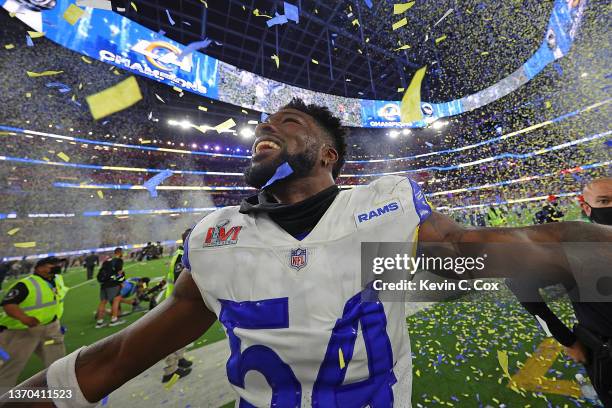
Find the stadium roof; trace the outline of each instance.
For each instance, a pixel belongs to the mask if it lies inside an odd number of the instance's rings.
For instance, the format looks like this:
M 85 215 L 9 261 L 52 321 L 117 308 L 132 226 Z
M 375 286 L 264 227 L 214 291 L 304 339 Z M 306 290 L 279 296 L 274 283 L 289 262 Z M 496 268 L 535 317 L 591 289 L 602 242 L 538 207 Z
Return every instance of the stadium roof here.
M 407 10 L 394 15 L 394 1 L 376 0 L 333 1 L 313 0 L 291 0 L 299 9 L 299 24 L 292 21 L 271 27 L 266 24 L 273 15 L 284 13 L 283 1 L 263 0 L 177 0 L 169 3 L 156 0 L 113 0 L 114 10 L 120 8 L 128 18 L 156 31 L 163 30 L 168 37 L 185 44 L 208 38 L 215 41 L 202 52 L 240 68 L 275 80 L 320 92 L 367 99 L 401 99 L 398 89 L 406 86 L 417 69 L 427 64 L 429 73 L 423 82 L 422 95 L 424 99 L 435 102 L 459 98 L 490 86 L 514 71 L 534 53 L 543 40 L 553 1 L 549 0 L 502 1 L 496 0 L 459 0 L 417 1 Z M 406 17 L 406 25 L 394 30 L 391 26 Z M 271 55 L 279 55 L 278 67 Z

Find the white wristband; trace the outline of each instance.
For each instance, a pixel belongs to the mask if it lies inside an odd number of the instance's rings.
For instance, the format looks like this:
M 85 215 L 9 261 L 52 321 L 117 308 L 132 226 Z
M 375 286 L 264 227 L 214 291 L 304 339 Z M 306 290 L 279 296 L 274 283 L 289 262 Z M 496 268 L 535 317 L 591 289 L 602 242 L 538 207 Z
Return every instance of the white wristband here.
M 78 355 L 85 347 L 81 347 L 70 354 L 56 361 L 49 366 L 46 376 L 48 389 L 70 390 L 74 391 L 71 399 L 52 399 L 57 408 L 94 408 L 98 403 L 91 403 L 85 398 L 79 386 L 76 376 L 75 365 Z

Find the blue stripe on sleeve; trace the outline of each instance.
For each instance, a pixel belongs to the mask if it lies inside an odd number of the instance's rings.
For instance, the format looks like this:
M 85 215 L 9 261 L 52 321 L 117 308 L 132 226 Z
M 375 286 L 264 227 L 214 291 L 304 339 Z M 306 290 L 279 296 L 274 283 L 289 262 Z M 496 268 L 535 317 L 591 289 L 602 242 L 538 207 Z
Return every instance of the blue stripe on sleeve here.
M 416 212 L 419 217 L 421 225 L 432 213 L 432 210 L 423 193 L 420 187 L 416 182 L 409 178 L 410 183 L 412 188 L 412 196 Z

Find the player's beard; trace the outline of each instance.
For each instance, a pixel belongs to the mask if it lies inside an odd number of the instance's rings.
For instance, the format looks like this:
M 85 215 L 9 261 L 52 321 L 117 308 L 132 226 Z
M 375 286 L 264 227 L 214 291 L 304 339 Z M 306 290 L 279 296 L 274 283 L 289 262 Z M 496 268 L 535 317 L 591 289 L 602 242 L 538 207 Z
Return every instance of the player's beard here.
M 294 154 L 290 154 L 284 149 L 273 159 L 265 160 L 261 162 L 251 162 L 250 166 L 244 171 L 245 182 L 250 186 L 259 189 L 266 184 L 275 173 L 278 167 L 286 162 L 291 166 L 293 173 L 282 180 L 287 181 L 297 179 L 309 175 L 314 168 L 317 162 L 317 148 L 314 146 L 300 153 Z

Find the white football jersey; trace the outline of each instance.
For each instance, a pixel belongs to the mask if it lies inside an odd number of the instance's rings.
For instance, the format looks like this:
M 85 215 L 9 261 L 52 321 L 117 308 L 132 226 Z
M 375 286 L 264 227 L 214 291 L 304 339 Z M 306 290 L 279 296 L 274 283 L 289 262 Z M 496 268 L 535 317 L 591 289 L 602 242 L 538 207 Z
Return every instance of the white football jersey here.
M 361 242 L 415 242 L 419 224 L 432 212 L 417 184 L 408 178 L 387 175 L 367 185 L 341 191 L 313 230 L 303 240 L 298 240 L 282 229 L 265 214 L 241 214 L 238 207 L 228 207 L 210 214 L 197 224 L 187 241 L 183 261 L 188 266 L 208 308 L 216 314 L 227 331 L 231 353 L 227 366 L 228 379 L 240 398 L 239 407 L 370 407 L 375 408 L 410 407 L 412 372 L 410 347 L 403 302 L 361 301 Z

